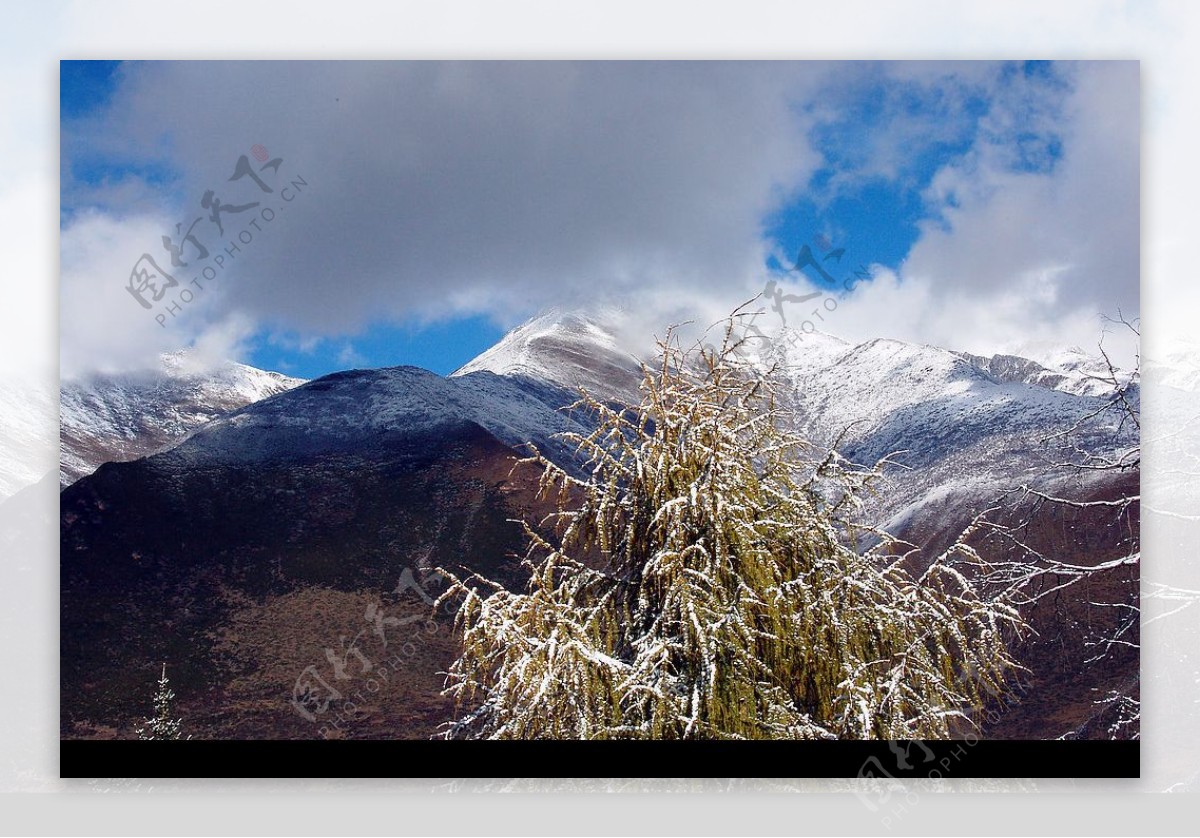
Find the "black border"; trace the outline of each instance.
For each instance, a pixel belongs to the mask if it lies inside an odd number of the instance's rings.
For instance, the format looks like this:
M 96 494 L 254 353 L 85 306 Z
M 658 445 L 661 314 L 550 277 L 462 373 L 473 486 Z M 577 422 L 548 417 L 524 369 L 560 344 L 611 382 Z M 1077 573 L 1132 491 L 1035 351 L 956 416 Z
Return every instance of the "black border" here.
M 403 778 L 460 777 L 468 770 L 473 777 L 650 778 L 851 778 L 855 777 L 936 778 L 1140 778 L 1140 741 L 1087 741 L 945 740 L 891 743 L 884 741 L 555 741 L 199 740 L 172 742 L 65 740 L 60 742 L 60 776 L 64 778 L 121 777 L 154 778 L 306 778 L 336 776 L 347 778 Z

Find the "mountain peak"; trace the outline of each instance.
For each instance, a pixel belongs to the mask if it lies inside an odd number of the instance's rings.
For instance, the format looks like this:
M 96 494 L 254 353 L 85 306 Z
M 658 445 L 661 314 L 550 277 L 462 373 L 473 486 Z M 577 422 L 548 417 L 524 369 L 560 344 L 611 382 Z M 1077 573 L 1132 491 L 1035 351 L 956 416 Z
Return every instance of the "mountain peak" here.
M 640 363 L 634 355 L 622 348 L 616 334 L 619 314 L 614 310 L 604 310 L 595 314 L 554 309 L 532 318 L 509 332 L 494 346 L 451 374 L 452 378 L 483 372 L 520 379 L 546 382 L 574 392 L 581 387 L 600 399 L 635 403 L 638 399 L 638 386 L 641 380 Z

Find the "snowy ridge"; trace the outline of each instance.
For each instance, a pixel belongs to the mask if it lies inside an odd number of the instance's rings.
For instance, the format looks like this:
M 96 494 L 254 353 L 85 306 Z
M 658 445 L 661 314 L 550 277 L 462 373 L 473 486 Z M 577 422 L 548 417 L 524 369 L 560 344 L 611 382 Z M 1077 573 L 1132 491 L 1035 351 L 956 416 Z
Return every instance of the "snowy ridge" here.
M 554 437 L 563 432 L 589 430 L 582 416 L 560 409 L 574 399 L 570 392 L 553 386 L 537 386 L 482 370 L 448 379 L 416 367 L 395 367 L 375 370 L 355 370 L 322 377 L 276 397 L 256 403 L 200 427 L 171 452 L 172 457 L 208 463 L 217 462 L 246 463 L 294 458 L 324 451 L 358 449 L 388 435 L 437 438 L 439 432 L 473 422 L 521 453 L 531 453 L 525 444 L 531 443 L 561 462 L 570 458 L 572 448 Z
M 1026 383 L 1049 389 L 1086 396 L 1103 396 L 1111 392 L 1113 387 L 1103 379 L 1107 372 L 1100 361 L 1077 350 L 1069 350 L 1061 355 L 1058 364 L 1052 369 L 1043 366 L 1035 361 L 1020 356 L 999 354 L 988 357 L 977 356 L 969 353 L 955 353 L 973 365 L 1000 381 L 1011 383 Z
M 843 444 L 866 458 L 905 448 L 913 465 L 966 449 L 986 439 L 1015 435 L 1026 447 L 1036 447 L 1037 441 L 1068 427 L 1104 404 L 1112 389 L 1096 378 L 1108 370 L 1101 358 L 1073 349 L 1057 349 L 1055 370 L 1027 358 L 1007 355 L 984 357 L 889 339 L 875 339 L 855 346 L 830 334 L 784 329 L 772 336 L 748 329 L 738 353 L 763 369 L 774 367 L 784 377 L 800 421 L 817 440 L 829 442 L 843 433 Z M 504 337 L 500 343 L 454 373 L 457 378 L 485 370 L 507 379 L 548 384 L 570 391 L 582 386 L 632 403 L 639 398 L 633 384 L 639 377 L 631 354 L 622 352 L 612 330 L 581 314 L 550 312 L 527 322 Z
M 603 401 L 637 402 L 642 370 L 633 354 L 622 349 L 613 328 L 616 313 L 606 311 L 597 316 L 551 311 L 530 320 L 506 334 L 499 343 L 451 374 L 452 378 L 485 371 L 509 378 L 546 382 L 575 393 L 582 387 Z
M 160 369 L 112 375 L 99 374 L 80 381 L 63 381 L 60 391 L 60 484 L 65 487 L 107 462 L 125 461 L 145 456 L 181 440 L 193 429 L 232 411 L 302 384 L 303 380 L 230 362 L 210 371 L 195 367 L 185 352 L 162 355 Z
M 1022 381 L 1008 381 L 995 377 L 952 351 L 879 338 L 853 348 L 830 365 L 792 377 L 800 409 L 830 430 L 851 429 L 847 439 L 860 439 L 890 424 L 898 433 L 897 443 L 913 437 L 967 442 L 968 431 L 993 428 L 1043 430 L 1080 417 L 1101 404 L 1096 400 Z
M 1014 346 L 1010 354 L 997 354 L 988 359 L 961 353 L 964 358 L 980 360 L 1000 376 L 1013 375 L 1026 382 L 1080 395 L 1101 396 L 1110 394 L 1112 389 L 1108 364 L 1098 351 L 1090 352 L 1079 347 L 1045 341 L 1028 341 Z M 1116 373 L 1121 380 L 1128 378 L 1129 370 L 1116 369 Z
M 826 367 L 790 372 L 793 401 L 802 427 L 818 443 L 831 444 L 840 437 L 842 454 L 865 465 L 896 452 L 895 461 L 912 470 L 896 470 L 888 482 L 887 505 L 878 510 L 899 526 L 925 510 L 937 509 L 952 493 L 985 502 L 1012 487 L 1037 478 L 1053 458 L 1054 434 L 1068 430 L 1106 405 L 1106 397 L 1082 395 L 1020 380 L 1005 380 L 950 350 L 878 338 L 850 349 Z M 1116 414 L 1088 422 L 1079 439 L 1099 449 L 1130 442 L 1114 442 Z
M 865 465 L 899 450 L 898 460 L 912 471 L 896 471 L 880 514 L 900 525 L 956 496 L 983 502 L 1040 474 L 1052 458 L 1050 439 L 1106 405 L 1112 387 L 1097 379 L 1108 370 L 1102 358 L 1073 349 L 1042 346 L 1051 366 L 1016 355 L 979 356 L 881 338 L 854 345 L 824 332 L 802 332 L 784 327 L 774 335 L 747 328 L 738 353 L 761 369 L 775 368 L 782 377 L 799 425 L 818 444 L 831 444 L 840 437 L 842 454 Z M 572 390 L 581 385 L 630 403 L 638 400 L 632 364 L 605 363 L 623 356 L 612 331 L 581 315 L 552 312 L 529 321 L 454 375 L 464 376 L 483 369 L 530 387 L 536 382 Z M 1086 443 L 1101 446 L 1129 444 L 1133 438 L 1113 442 L 1116 415 L 1088 425 Z

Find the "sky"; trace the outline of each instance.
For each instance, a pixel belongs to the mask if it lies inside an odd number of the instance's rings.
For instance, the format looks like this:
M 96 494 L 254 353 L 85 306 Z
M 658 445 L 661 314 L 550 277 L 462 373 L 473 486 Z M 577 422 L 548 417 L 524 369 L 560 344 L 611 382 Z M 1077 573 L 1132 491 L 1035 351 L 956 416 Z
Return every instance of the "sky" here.
M 631 342 L 683 320 L 710 322 L 775 281 L 789 323 L 857 341 L 886 336 L 975 352 L 1036 351 L 1050 343 L 1094 348 L 1106 329 L 1102 316 L 1139 316 L 1140 79 L 1138 62 L 71 62 L 60 66 L 60 366 L 65 376 L 151 365 L 159 352 L 188 348 L 201 360 L 229 358 L 306 378 L 353 367 L 413 364 L 447 374 L 493 344 L 506 330 L 545 309 L 620 307 Z

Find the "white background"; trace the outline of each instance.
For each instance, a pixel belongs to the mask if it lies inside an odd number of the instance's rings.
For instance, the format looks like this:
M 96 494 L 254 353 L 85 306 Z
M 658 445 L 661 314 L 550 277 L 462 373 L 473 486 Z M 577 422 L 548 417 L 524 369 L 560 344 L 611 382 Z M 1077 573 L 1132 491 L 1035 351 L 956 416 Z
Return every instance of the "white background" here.
M 1142 60 L 1143 188 L 1142 284 L 1145 355 L 1153 358 L 1193 335 L 1200 294 L 1187 246 L 1196 240 L 1198 4 L 1113 2 L 893 3 L 840 0 L 825 3 L 473 2 L 198 2 L 170 5 L 160 2 L 6 4 L 0 17 L 0 104 L 0 247 L 3 281 L 0 320 L 0 371 L 38 374 L 50 389 L 57 371 L 57 148 L 58 58 L 135 58 L 1129 58 Z M 41 553 L 5 554 L 0 653 L 7 682 L 0 717 L 0 789 L 16 791 L 0 799 L 0 829 L 22 833 L 161 834 L 229 831 L 289 834 L 426 832 L 430 833 L 561 834 L 570 832 L 940 834 L 1055 832 L 1092 835 L 1193 830 L 1194 797 L 1144 793 L 1183 789 L 1200 766 L 1196 702 L 1170 707 L 1145 691 L 1143 780 L 1129 783 L 952 783 L 940 790 L 912 785 L 904 810 L 874 812 L 842 783 L 633 781 L 591 782 L 308 781 L 304 782 L 63 781 L 57 780 L 57 561 L 53 531 L 32 540 Z M 1158 543 L 1148 522 L 1146 576 L 1195 590 L 1192 542 Z M 1181 655 L 1146 633 L 1143 672 L 1194 678 Z M 431 790 L 490 791 L 503 787 L 528 794 L 430 794 Z M 355 766 L 313 766 L 314 773 L 349 774 Z M 46 440 L 56 440 L 55 414 L 46 411 Z M 731 765 L 730 774 L 754 775 L 756 765 Z M 537 774 L 539 766 L 505 766 L 507 772 Z M 492 766 L 463 766 L 463 774 L 495 772 Z M 1147 432 L 1153 428 L 1153 397 L 1147 392 Z M 1194 627 L 1200 608 L 1177 616 Z M 616 796 L 577 793 L 612 790 L 635 792 Z

